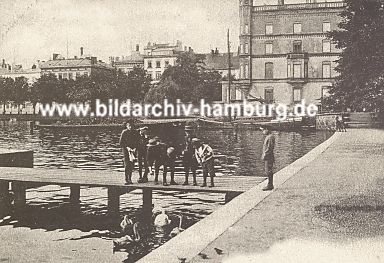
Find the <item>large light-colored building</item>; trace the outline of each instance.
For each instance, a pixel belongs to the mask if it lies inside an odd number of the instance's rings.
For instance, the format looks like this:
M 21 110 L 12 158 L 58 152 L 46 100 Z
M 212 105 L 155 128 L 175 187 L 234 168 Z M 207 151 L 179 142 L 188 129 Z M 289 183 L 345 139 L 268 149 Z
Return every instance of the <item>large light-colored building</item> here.
M 114 67 L 92 56 L 84 55 L 83 48 L 81 48 L 80 57 L 68 58 L 67 59 L 63 58 L 58 54 L 53 54 L 53 59 L 45 62 L 40 63 L 41 75 L 55 74 L 57 78 L 62 79 L 75 79 L 80 76 L 90 76 L 93 74 L 98 74 L 104 72 L 112 71 Z
M 144 49 L 144 68 L 147 72 L 147 73 L 152 79 L 154 83 L 159 81 L 163 73 L 167 67 L 176 65 L 177 58 L 180 53 L 184 51 L 191 51 L 191 48 L 183 50 L 182 43 L 179 41 L 177 41 L 176 45 L 168 44 L 170 43 L 164 44 L 149 43 Z
M 305 100 L 307 104 L 312 103 L 319 105 L 322 98 L 333 84 L 336 73 L 335 68 L 341 51 L 326 37 L 329 31 L 337 29 L 338 24 L 342 18 L 338 15 L 345 9 L 345 2 L 319 2 L 307 0 L 303 3 L 297 4 L 285 4 L 283 0 L 279 0 L 278 5 L 272 5 L 254 6 L 252 0 L 240 0 L 240 80 L 233 83 L 231 90 L 231 100 L 261 98 L 269 102 L 283 103 L 289 105 Z M 223 83 L 223 96 L 228 102 L 228 83 Z
M 20 65 L 15 65 L 13 66 L 5 63 L 5 60 L 3 59 L 0 70 L 0 77 L 6 78 L 10 78 L 15 79 L 21 77 L 25 77 L 30 85 L 36 81 L 36 80 L 40 78 L 41 70 L 38 65 L 34 65 L 33 67 L 29 69 L 25 69 Z

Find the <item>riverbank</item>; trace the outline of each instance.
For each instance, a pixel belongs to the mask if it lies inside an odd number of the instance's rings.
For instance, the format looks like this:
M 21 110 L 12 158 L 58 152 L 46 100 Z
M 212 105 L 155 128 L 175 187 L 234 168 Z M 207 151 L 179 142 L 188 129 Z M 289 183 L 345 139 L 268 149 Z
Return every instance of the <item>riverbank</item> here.
M 155 262 L 161 254 L 163 262 L 179 262 L 179 258 L 186 258 L 187 262 L 308 262 L 309 258 L 313 262 L 383 262 L 384 255 L 380 248 L 384 240 L 384 227 L 382 223 L 384 196 L 382 189 L 384 185 L 384 168 L 382 164 L 384 149 L 384 130 L 354 129 L 346 133 L 338 133 L 303 157 L 276 174 L 276 190 L 269 193 L 262 193 L 259 186 L 240 196 L 146 257 L 139 262 Z M 209 221 L 222 212 L 220 224 L 214 225 Z

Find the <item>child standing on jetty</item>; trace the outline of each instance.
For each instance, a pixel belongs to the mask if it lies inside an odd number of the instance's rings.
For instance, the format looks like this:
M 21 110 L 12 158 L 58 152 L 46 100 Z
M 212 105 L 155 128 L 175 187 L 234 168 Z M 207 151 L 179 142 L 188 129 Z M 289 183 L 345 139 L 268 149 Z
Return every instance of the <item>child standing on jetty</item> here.
M 148 182 L 148 176 L 149 170 L 147 158 L 147 144 L 149 143 L 148 128 L 148 127 L 144 126 L 146 127 L 142 127 L 139 129 L 140 137 L 139 135 L 138 152 L 138 157 L 139 177 L 139 183 L 144 183 Z M 144 175 L 143 172 L 143 167 L 144 169 Z
M 184 137 L 185 143 L 183 153 L 183 163 L 185 175 L 185 180 L 183 184 L 184 185 L 188 185 L 189 183 L 189 171 L 193 172 L 192 173 L 193 179 L 193 185 L 197 187 L 196 174 L 197 166 L 197 162 L 195 158 L 194 149 L 193 145 L 192 144 L 192 139 L 194 138 L 193 133 L 193 128 L 190 126 L 185 126 L 185 139 Z
M 125 171 L 125 180 L 127 185 L 132 184 L 132 174 L 134 166 L 135 156 L 135 152 L 138 145 L 138 135 L 136 131 L 134 129 L 134 122 L 133 120 L 129 120 L 126 124 L 126 128 L 122 133 L 120 137 L 119 143 L 122 149 Z
M 214 187 L 214 177 L 215 175 L 214 166 L 213 151 L 211 147 L 207 144 L 203 144 L 200 139 L 196 138 L 193 138 L 192 141 L 195 151 L 195 155 L 196 159 L 200 164 L 202 166 L 203 172 L 203 179 L 204 181 L 202 187 L 206 187 L 207 185 L 207 181 L 208 173 L 210 176 L 210 183 L 209 187 Z

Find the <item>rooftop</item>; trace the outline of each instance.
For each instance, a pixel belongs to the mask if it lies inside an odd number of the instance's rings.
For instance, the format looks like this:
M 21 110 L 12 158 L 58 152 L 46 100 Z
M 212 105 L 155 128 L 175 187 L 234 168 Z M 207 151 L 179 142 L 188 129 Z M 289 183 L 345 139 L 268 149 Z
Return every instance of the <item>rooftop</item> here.
M 94 67 L 111 68 L 107 64 L 101 61 L 98 61 L 96 57 L 88 57 L 84 58 L 78 58 L 64 59 L 60 59 L 50 60 L 46 62 L 41 62 L 40 67 L 41 69 L 52 68 L 64 68 L 85 67 Z
M 119 64 L 132 63 L 144 62 L 144 56 L 138 52 L 132 52 L 131 55 L 127 56 L 124 56 L 121 60 L 117 61 L 114 61 L 115 64 Z
M 208 53 L 210 54 L 206 54 L 206 58 L 205 58 L 204 62 L 207 68 L 212 69 L 219 70 L 228 69 L 228 55 L 227 53 L 223 54 L 216 54 Z M 232 69 L 236 69 L 240 68 L 239 58 L 236 54 L 232 53 L 231 54 L 231 67 Z

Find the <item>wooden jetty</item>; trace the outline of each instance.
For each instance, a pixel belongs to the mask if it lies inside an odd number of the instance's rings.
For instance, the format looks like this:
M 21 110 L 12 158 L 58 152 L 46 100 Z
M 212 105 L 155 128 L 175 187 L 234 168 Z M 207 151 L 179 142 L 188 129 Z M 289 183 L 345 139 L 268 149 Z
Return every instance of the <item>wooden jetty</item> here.
M 141 184 L 135 183 L 131 185 L 125 185 L 124 173 L 105 171 L 94 171 L 72 170 L 24 168 L 6 167 L 0 167 L 0 191 L 3 191 L 0 195 L 4 195 L 7 190 L 10 182 L 14 196 L 14 203 L 16 207 L 23 207 L 26 203 L 26 189 L 46 185 L 51 185 L 70 186 L 70 192 L 69 201 L 76 204 L 80 202 L 80 192 L 81 186 L 96 187 L 104 187 L 108 189 L 108 210 L 109 214 L 118 214 L 119 210 L 119 196 L 134 190 L 141 189 L 143 193 L 143 208 L 144 212 L 151 213 L 152 209 L 152 191 L 172 191 L 193 192 L 222 193 L 227 195 L 226 199 L 236 196 L 248 190 L 261 182 L 265 178 L 253 176 L 223 176 L 215 178 L 215 187 L 211 188 L 191 185 L 185 186 L 181 185 L 184 178 L 180 177 L 176 178 L 178 185 L 165 186 L 151 182 Z M 133 177 L 134 182 L 139 178 L 137 172 Z M 202 177 L 197 179 L 202 182 Z M 161 180 L 162 174 L 159 175 Z

